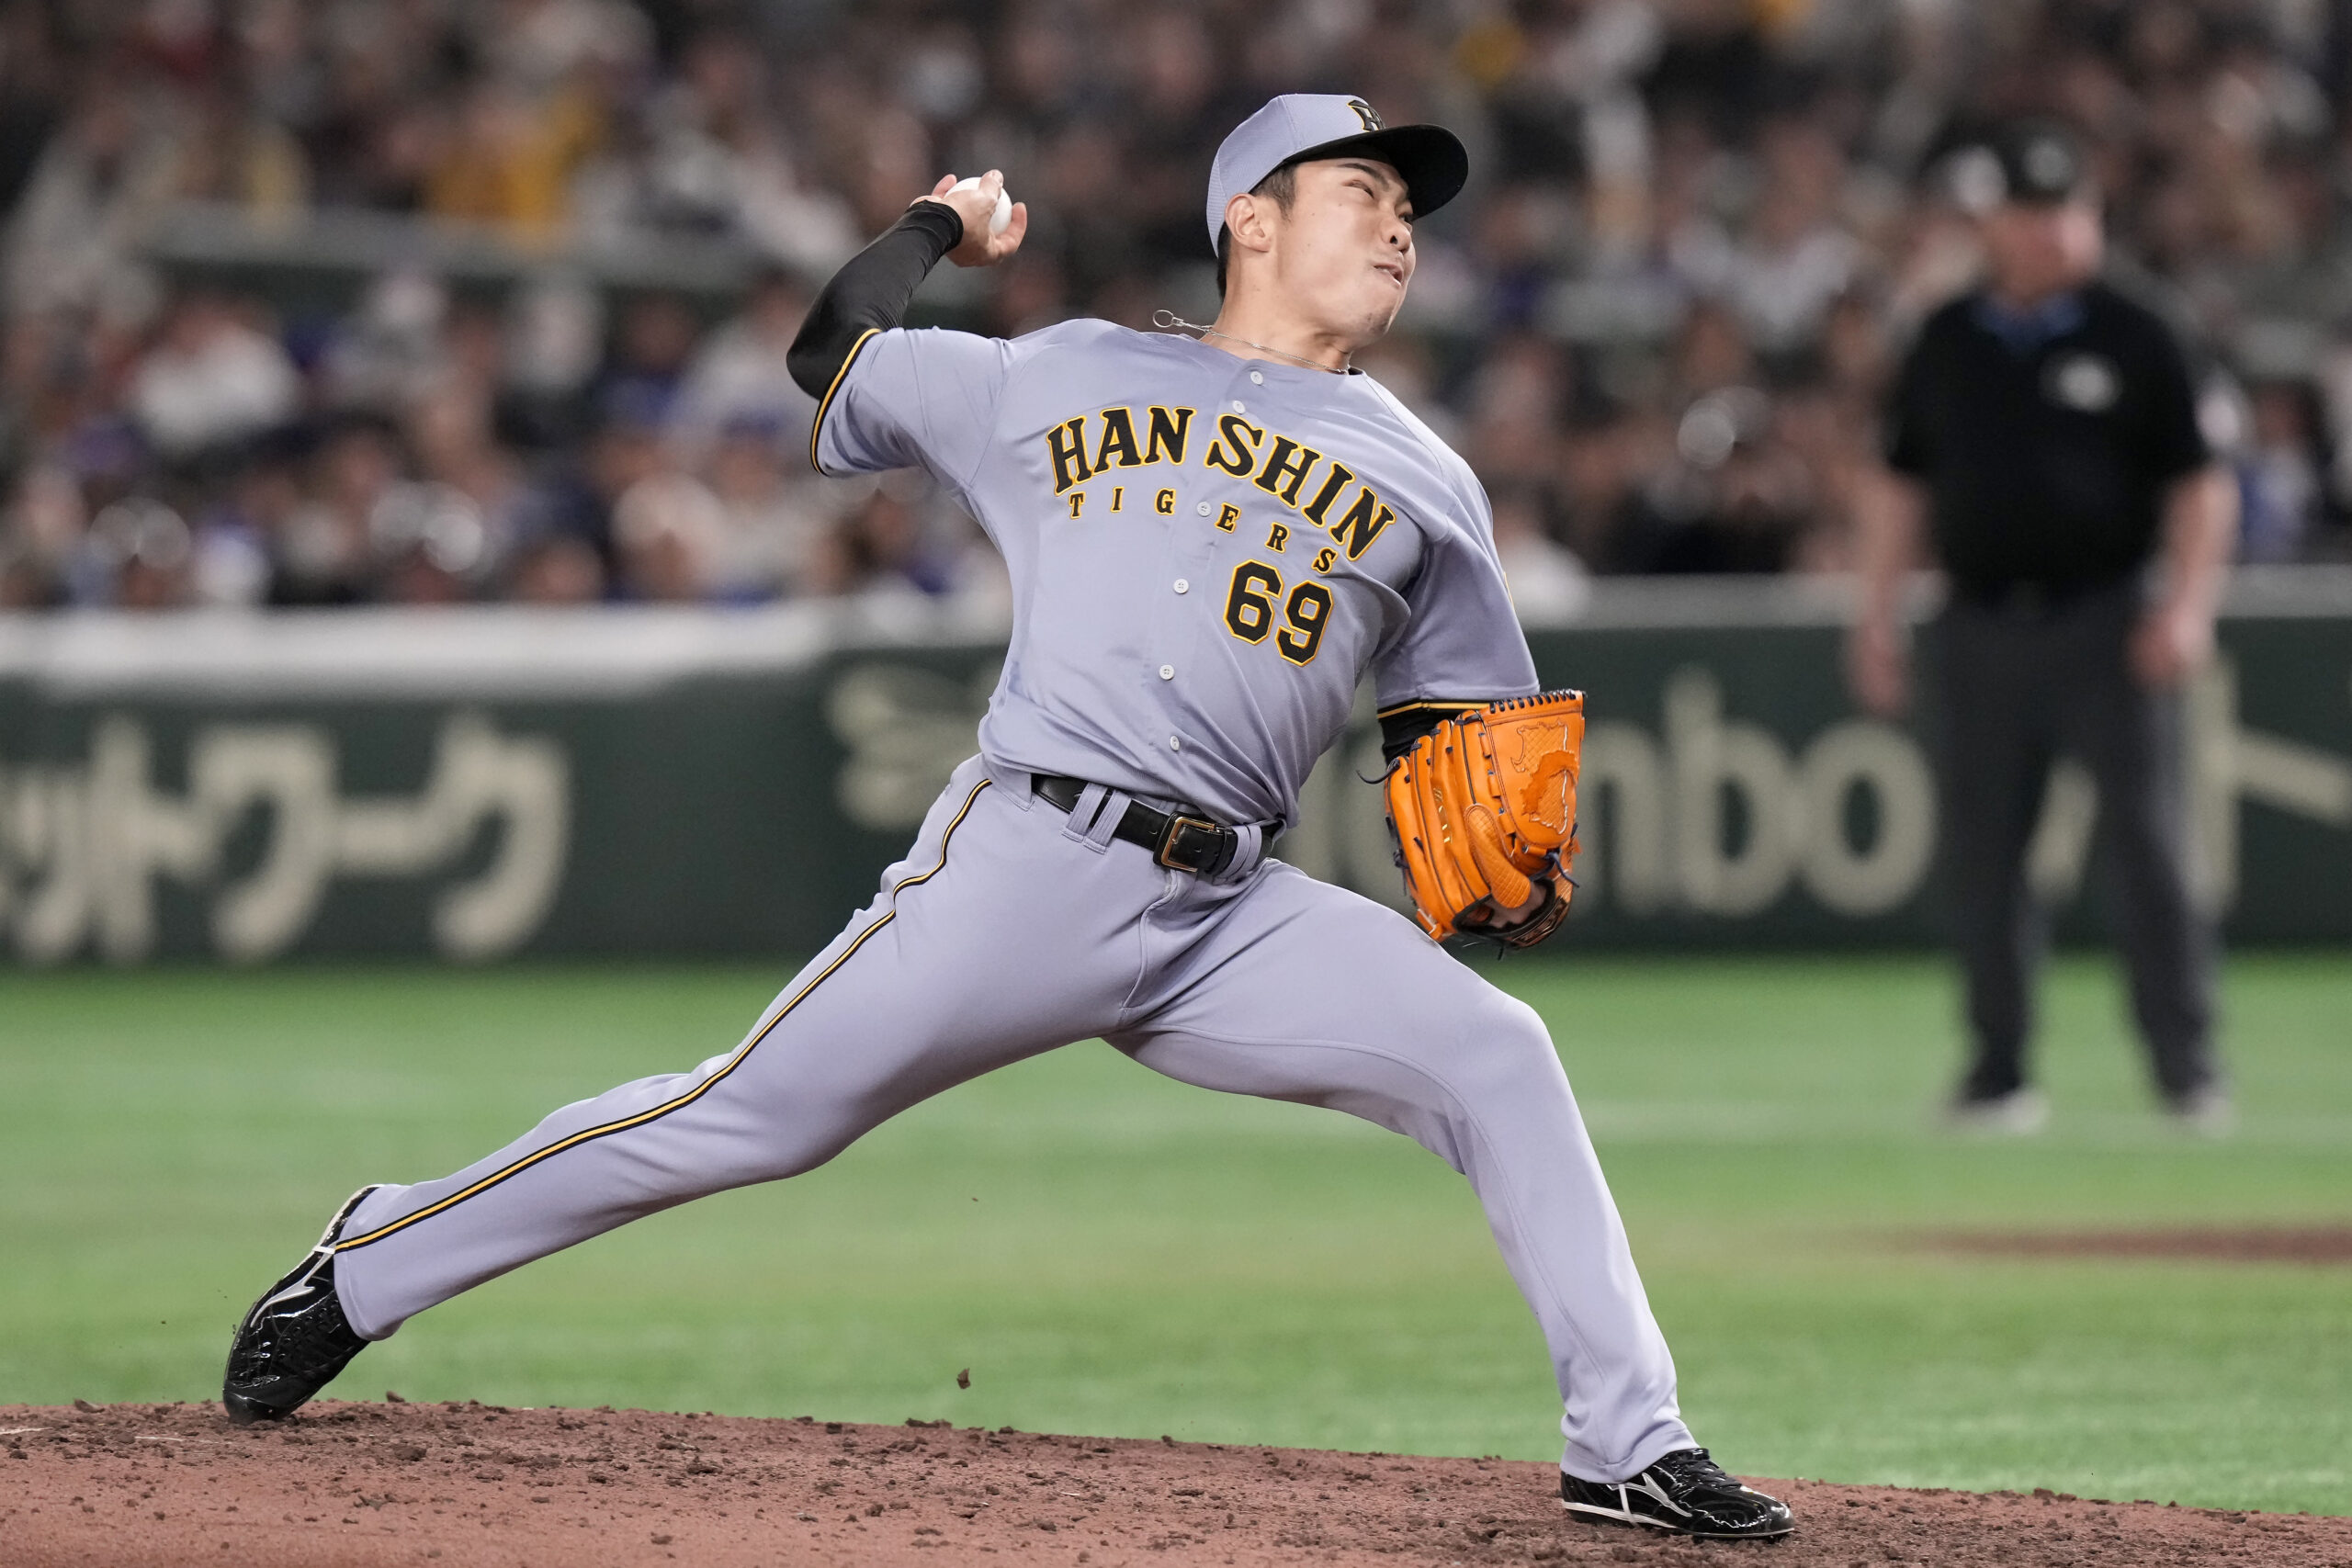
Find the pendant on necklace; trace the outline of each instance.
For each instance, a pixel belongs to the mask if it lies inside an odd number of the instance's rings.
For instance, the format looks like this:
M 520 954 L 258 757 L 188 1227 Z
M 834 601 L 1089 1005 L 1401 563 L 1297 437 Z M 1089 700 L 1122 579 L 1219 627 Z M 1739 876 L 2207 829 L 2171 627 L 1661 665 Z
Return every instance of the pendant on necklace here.
M 1307 358 L 1249 340 L 1240 339 L 1214 328 L 1189 321 L 1163 308 L 1154 311 L 1152 321 L 1154 327 L 1163 331 L 1181 328 L 1207 336 L 1215 336 L 1329 374 L 1347 374 L 1347 366 L 1336 368 Z

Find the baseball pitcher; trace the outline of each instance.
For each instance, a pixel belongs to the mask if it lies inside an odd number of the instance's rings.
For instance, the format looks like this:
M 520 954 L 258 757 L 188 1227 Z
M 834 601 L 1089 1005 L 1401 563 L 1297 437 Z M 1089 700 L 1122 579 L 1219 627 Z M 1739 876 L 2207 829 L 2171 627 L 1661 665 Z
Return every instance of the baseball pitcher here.
M 1014 589 L 1012 642 L 978 740 L 875 897 L 723 1055 L 559 1110 L 518 1141 L 444 1179 L 362 1189 L 237 1330 L 223 1399 L 239 1420 L 282 1417 L 415 1314 L 517 1266 L 674 1203 L 812 1169 L 899 1111 L 981 1073 L 1095 1035 L 1154 1071 L 1204 1088 L 1330 1107 L 1412 1137 L 1468 1178 L 1547 1343 L 1564 1404 L 1561 1499 L 1576 1514 L 1690 1535 L 1765 1539 L 1791 1530 L 1789 1509 L 1719 1470 L 1679 1416 L 1675 1371 L 1559 1059 L 1542 1022 L 1432 940 L 1460 931 L 1523 945 L 1555 928 L 1569 897 L 1581 696 L 1541 691 L 1496 558 L 1487 498 L 1464 462 L 1350 359 L 1390 327 L 1415 270 L 1413 222 L 1458 193 L 1468 171 L 1462 143 L 1437 126 L 1388 126 L 1360 98 L 1283 96 L 1235 129 L 1216 155 L 1204 209 L 1225 303 L 1212 326 L 1153 334 L 1080 319 L 1010 341 L 899 325 L 917 287 L 941 259 L 985 266 L 1017 250 L 1028 220 L 997 176 L 940 184 L 826 286 L 791 353 L 792 374 L 820 400 L 809 457 L 828 475 L 920 467 L 959 499 L 1002 552 Z M 1267 856 L 1314 763 L 1341 732 L 1364 672 L 1374 680 L 1391 763 L 1386 800 L 1419 923 Z

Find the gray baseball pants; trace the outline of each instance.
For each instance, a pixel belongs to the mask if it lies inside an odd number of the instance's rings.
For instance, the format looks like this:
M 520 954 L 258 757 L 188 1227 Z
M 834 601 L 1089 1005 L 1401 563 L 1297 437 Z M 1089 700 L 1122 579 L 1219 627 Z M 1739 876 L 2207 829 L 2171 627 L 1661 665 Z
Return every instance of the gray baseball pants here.
M 354 1329 L 384 1338 L 412 1314 L 528 1261 L 695 1197 L 809 1171 L 896 1113 L 974 1076 L 1098 1034 L 1144 1066 L 1185 1083 L 1343 1111 L 1413 1138 L 1471 1179 L 1512 1275 L 1541 1323 L 1565 1403 L 1563 1468 L 1590 1480 L 1624 1480 L 1692 1438 L 1677 1412 L 1675 1371 L 1560 1062 L 1534 1011 L 1491 987 L 1391 910 L 1268 859 L 1210 880 L 1156 865 L 1148 851 L 1106 836 L 1125 801 L 1116 796 L 1091 839 L 1016 774 L 993 782 L 977 757 L 961 766 L 875 900 L 786 987 L 740 1046 L 685 1073 L 642 1079 L 556 1111 L 524 1137 L 453 1176 L 372 1193 L 347 1224 L 336 1260 L 337 1290 Z

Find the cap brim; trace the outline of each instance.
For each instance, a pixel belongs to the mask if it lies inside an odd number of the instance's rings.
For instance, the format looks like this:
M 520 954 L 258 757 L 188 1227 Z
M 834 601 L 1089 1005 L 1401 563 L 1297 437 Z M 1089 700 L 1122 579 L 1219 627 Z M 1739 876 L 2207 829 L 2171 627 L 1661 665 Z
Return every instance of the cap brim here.
M 1304 150 L 1283 161 L 1284 165 L 1344 157 L 1351 152 L 1364 152 L 1395 168 L 1406 186 L 1415 219 L 1425 217 L 1452 201 L 1464 186 L 1468 176 L 1468 156 L 1463 142 L 1451 131 L 1437 125 L 1417 124 L 1393 127 L 1340 139 Z

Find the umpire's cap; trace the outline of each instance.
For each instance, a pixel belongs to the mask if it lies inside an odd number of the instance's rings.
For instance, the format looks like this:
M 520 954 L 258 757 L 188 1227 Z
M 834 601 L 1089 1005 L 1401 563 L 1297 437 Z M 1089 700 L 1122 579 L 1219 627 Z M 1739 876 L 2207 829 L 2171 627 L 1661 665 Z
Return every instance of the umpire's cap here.
M 2088 177 L 2086 163 L 2078 141 L 2065 126 L 2047 119 L 2023 119 L 2003 127 L 1991 141 L 2002 180 L 2002 196 L 2008 201 L 2030 205 L 2054 205 L 2067 201 L 2086 191 Z
M 1215 157 L 1207 192 L 1206 219 L 1212 247 L 1225 228 L 1225 209 L 1233 196 L 1249 192 L 1283 164 L 1363 152 L 1394 167 L 1405 183 L 1417 217 L 1427 215 L 1456 197 L 1467 180 L 1468 160 L 1464 145 L 1449 130 L 1426 124 L 1389 127 L 1363 98 L 1335 95 L 1291 94 L 1273 98 L 1227 135 Z

